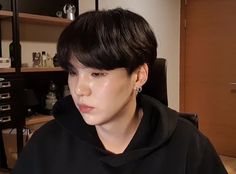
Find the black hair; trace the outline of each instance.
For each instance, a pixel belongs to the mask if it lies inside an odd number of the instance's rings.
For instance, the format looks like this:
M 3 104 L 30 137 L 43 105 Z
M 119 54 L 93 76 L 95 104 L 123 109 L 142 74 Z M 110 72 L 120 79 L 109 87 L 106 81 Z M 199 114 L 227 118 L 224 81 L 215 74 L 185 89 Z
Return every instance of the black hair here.
M 67 27 L 63 31 L 59 38 L 57 48 L 57 54 L 61 67 L 68 71 L 74 66 L 70 64 L 70 58 L 76 58 L 79 62 L 88 67 L 106 70 L 110 70 L 121 67 L 126 68 L 128 73 L 131 74 L 136 68 L 145 63 L 149 65 L 153 64 L 153 63 L 156 58 L 157 41 L 153 32 L 146 20 L 141 16 L 131 11 L 120 8 L 110 10 L 94 11 L 87 12 L 80 15 Z

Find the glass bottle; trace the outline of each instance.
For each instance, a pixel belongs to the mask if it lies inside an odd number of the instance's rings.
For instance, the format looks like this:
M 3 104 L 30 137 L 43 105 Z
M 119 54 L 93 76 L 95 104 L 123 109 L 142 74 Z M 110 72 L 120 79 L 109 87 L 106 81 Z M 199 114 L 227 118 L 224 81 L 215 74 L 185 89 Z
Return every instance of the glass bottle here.
M 16 62 L 17 62 L 15 57 L 14 56 L 14 45 L 12 41 L 9 46 L 9 56 L 11 60 L 11 66 L 14 67 L 16 66 Z M 20 53 L 19 53 L 21 56 L 21 46 L 19 43 L 19 49 Z
M 42 51 L 42 65 L 43 67 L 47 67 L 47 61 L 46 52 L 44 51 Z
M 55 103 L 57 102 L 56 92 L 57 88 L 55 83 L 52 81 L 51 81 L 49 86 L 49 90 L 46 96 L 45 104 L 45 108 L 49 113 L 50 115 L 51 113 L 51 112 Z

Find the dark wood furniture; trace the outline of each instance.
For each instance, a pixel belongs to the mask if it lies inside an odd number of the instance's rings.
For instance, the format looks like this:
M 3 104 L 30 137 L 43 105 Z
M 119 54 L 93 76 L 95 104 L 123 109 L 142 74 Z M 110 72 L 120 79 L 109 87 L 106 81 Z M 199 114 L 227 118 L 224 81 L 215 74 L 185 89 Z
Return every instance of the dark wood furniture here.
M 20 43 L 20 32 L 19 30 L 21 23 L 33 24 L 42 25 L 58 26 L 65 27 L 72 21 L 62 18 L 33 14 L 23 13 L 19 12 L 19 4 L 18 0 L 11 0 L 11 10 L 0 10 L 0 25 L 3 20 L 10 21 L 12 26 L 13 55 L 15 59 L 14 65 L 10 68 L 0 68 L 0 97 L 3 97 L 0 100 L 0 123 L 1 129 L 8 128 L 17 128 L 17 150 L 18 156 L 21 151 L 23 147 L 23 130 L 25 126 L 25 119 L 27 115 L 27 109 L 25 101 L 24 90 L 26 88 L 31 88 L 35 90 L 38 96 L 43 96 L 47 91 L 50 80 L 55 80 L 59 87 L 59 90 L 62 91 L 63 87 L 67 82 L 67 75 L 60 67 L 54 68 L 32 68 L 22 67 L 22 61 Z M 0 58 L 2 54 L 1 43 L 0 43 Z

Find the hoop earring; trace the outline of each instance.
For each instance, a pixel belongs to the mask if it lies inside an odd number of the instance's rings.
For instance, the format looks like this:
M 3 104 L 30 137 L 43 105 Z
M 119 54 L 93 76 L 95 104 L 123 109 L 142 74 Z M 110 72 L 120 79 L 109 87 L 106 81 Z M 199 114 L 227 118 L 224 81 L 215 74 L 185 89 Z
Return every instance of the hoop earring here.
M 140 93 L 142 90 L 142 86 L 138 87 L 134 90 L 136 90 L 136 94 Z

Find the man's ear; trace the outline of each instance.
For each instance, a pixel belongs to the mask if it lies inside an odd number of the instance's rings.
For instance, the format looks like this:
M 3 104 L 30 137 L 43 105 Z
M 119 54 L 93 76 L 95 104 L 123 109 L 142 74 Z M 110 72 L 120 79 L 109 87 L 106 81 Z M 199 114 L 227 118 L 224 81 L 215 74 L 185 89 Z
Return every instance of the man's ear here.
M 137 88 L 135 89 L 142 87 L 146 82 L 148 78 L 148 66 L 146 63 L 142 65 L 138 68 L 136 74 L 137 72 L 135 88 Z

